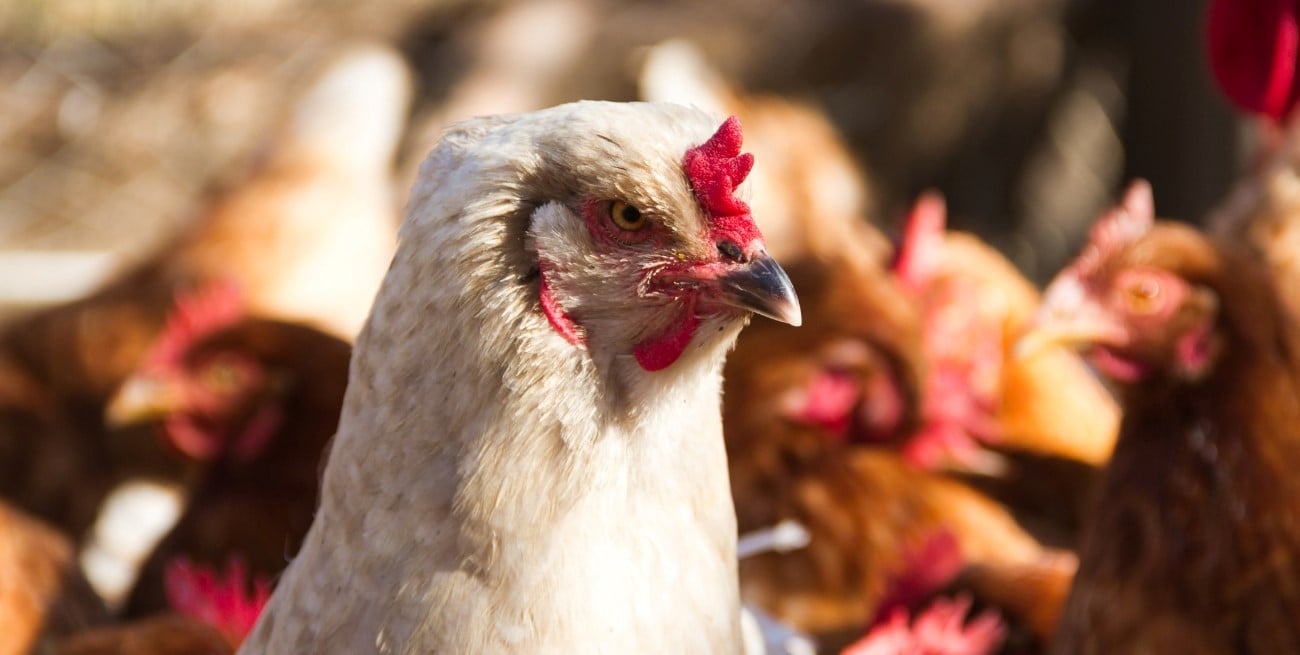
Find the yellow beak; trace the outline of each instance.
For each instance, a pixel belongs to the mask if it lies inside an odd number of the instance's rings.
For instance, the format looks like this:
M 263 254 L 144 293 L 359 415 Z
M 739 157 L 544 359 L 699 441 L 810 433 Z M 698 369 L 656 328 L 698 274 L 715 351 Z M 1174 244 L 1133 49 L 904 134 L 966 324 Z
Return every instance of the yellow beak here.
M 105 412 L 105 420 L 110 427 L 119 428 L 154 421 L 169 415 L 181 407 L 182 403 L 181 394 L 175 385 L 164 379 L 147 375 L 131 377 L 121 386 L 109 402 Z
M 1025 359 L 1054 346 L 1074 348 L 1101 343 L 1114 343 L 1124 335 L 1115 325 L 1105 321 L 1093 319 L 1056 321 L 1049 319 L 1045 321 L 1035 321 L 1015 343 L 1012 355 L 1018 359 Z

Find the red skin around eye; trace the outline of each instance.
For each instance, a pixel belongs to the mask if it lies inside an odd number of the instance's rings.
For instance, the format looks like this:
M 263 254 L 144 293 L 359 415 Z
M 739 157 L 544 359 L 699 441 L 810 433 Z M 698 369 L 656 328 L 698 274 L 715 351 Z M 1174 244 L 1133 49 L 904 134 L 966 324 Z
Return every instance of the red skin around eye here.
M 606 245 L 631 245 L 651 241 L 657 246 L 667 245 L 668 236 L 665 228 L 657 221 L 648 218 L 644 228 L 638 230 L 625 230 L 615 225 L 610 215 L 612 201 L 604 200 L 594 200 L 583 203 L 582 212 L 590 234 L 597 242 Z

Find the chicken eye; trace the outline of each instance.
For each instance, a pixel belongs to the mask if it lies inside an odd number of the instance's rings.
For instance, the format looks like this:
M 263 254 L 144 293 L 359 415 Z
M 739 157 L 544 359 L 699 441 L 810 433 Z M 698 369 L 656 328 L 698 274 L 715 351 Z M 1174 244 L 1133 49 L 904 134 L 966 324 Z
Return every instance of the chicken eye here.
M 610 203 L 609 212 L 610 219 L 619 228 L 626 231 L 639 231 L 647 225 L 647 217 L 637 208 L 621 201 L 614 201 Z
M 1138 280 L 1128 286 L 1127 293 L 1127 303 L 1131 311 L 1140 314 L 1149 314 L 1154 312 L 1159 308 L 1161 296 L 1161 287 L 1158 281 L 1149 278 Z
M 241 371 L 235 366 L 227 362 L 216 362 L 206 367 L 203 373 L 203 380 L 206 385 L 217 392 L 226 393 L 238 388 L 242 380 Z

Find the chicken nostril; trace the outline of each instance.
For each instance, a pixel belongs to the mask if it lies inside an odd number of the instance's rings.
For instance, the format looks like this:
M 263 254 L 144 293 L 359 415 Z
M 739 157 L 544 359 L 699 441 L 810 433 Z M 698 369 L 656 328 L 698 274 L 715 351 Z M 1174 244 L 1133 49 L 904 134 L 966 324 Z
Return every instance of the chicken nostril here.
M 732 241 L 725 240 L 718 242 L 717 247 L 722 256 L 727 259 L 737 262 L 745 262 L 744 254 L 740 247 Z

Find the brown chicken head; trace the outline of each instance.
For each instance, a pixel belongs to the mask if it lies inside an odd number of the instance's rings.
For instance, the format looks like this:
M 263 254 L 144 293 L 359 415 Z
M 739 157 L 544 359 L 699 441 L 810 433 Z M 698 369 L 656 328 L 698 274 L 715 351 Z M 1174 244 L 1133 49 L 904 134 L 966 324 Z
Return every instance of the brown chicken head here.
M 1206 282 L 1216 272 L 1217 262 L 1206 239 L 1190 228 L 1170 223 L 1155 224 L 1151 188 L 1144 180 L 1132 183 L 1120 205 L 1104 214 L 1093 227 L 1085 251 L 1048 286 L 1039 315 L 1017 345 L 1018 355 L 1028 356 L 1050 342 L 1086 347 L 1086 356 L 1100 372 L 1119 384 L 1131 384 L 1155 379 L 1200 380 L 1212 369 L 1221 348 L 1221 337 L 1216 327 L 1219 317 L 1219 296 Z
M 255 459 L 281 424 L 280 398 L 286 385 L 282 377 L 273 373 L 253 354 L 217 337 L 243 319 L 243 305 L 237 288 L 219 282 L 190 294 L 178 294 L 176 306 L 142 366 L 117 390 L 106 411 L 107 423 L 118 427 L 157 421 L 162 438 L 185 456 L 202 462 L 227 456 L 242 461 Z

